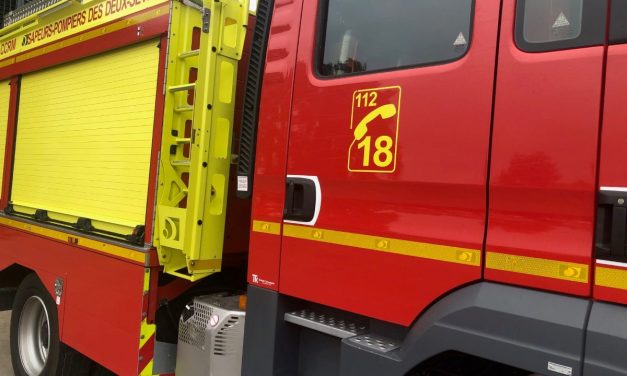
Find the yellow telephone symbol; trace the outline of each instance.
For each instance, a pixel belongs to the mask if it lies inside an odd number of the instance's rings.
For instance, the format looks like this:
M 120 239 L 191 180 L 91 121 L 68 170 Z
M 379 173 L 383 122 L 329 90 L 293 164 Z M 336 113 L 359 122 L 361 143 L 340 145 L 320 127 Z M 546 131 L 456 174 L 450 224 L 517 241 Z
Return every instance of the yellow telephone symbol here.
M 388 119 L 395 116 L 397 112 L 396 106 L 393 104 L 387 104 L 373 110 L 367 115 L 361 121 L 357 126 L 354 131 L 355 140 L 361 140 L 365 136 L 368 131 L 368 125 L 377 118 L 380 117 L 383 119 Z

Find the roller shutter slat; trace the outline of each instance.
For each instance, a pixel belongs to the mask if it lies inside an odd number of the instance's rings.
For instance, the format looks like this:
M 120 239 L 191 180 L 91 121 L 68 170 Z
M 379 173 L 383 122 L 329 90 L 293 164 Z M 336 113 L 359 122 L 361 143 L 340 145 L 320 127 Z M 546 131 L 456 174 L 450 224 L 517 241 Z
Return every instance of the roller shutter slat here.
M 131 228 L 145 223 L 146 203 L 148 185 L 159 51 L 155 40 L 22 77 L 12 195 L 11 200 L 15 206 L 46 210 L 66 216 L 88 218 L 106 226 Z

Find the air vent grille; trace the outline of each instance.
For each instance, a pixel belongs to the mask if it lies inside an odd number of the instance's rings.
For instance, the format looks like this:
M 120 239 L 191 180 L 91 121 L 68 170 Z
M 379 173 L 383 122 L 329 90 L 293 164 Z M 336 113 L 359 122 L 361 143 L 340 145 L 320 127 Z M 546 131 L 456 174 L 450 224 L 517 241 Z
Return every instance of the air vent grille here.
M 181 320 L 179 331 L 179 341 L 183 342 L 203 350 L 206 343 L 206 333 L 209 325 L 212 312 L 208 305 L 195 301 L 193 304 L 193 314 L 185 320 Z
M 241 350 L 236 346 L 238 339 L 241 338 L 243 328 L 240 324 L 240 318 L 236 316 L 232 316 L 227 320 L 226 320 L 215 336 L 213 342 L 213 353 L 217 356 L 223 356 L 232 355 L 237 353 Z

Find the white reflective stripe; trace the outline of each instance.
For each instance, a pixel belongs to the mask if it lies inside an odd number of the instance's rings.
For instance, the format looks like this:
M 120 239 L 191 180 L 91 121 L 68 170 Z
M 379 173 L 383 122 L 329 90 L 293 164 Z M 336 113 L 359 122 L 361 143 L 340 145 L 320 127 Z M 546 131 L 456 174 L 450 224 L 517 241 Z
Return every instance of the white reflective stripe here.
M 603 191 L 608 191 L 623 192 L 627 192 L 627 188 L 623 187 L 601 187 L 600 190 Z
M 627 263 L 616 262 L 612 261 L 604 260 L 596 260 L 596 263 L 601 265 L 605 265 L 618 267 L 625 268 L 627 269 Z

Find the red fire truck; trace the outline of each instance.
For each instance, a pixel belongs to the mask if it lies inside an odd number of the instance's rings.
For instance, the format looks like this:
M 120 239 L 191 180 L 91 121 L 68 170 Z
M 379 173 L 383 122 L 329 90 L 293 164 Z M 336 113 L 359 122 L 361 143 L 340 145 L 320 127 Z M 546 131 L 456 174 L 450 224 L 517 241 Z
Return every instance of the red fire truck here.
M 627 156 L 627 75 L 627 0 L 261 0 L 250 8 L 247 0 L 38 0 L 5 14 L 0 48 L 0 309 L 11 309 L 11 349 L 14 372 L 20 376 L 81 374 L 157 375 L 421 375 L 627 375 L 627 250 L 627 170 L 620 161 Z

